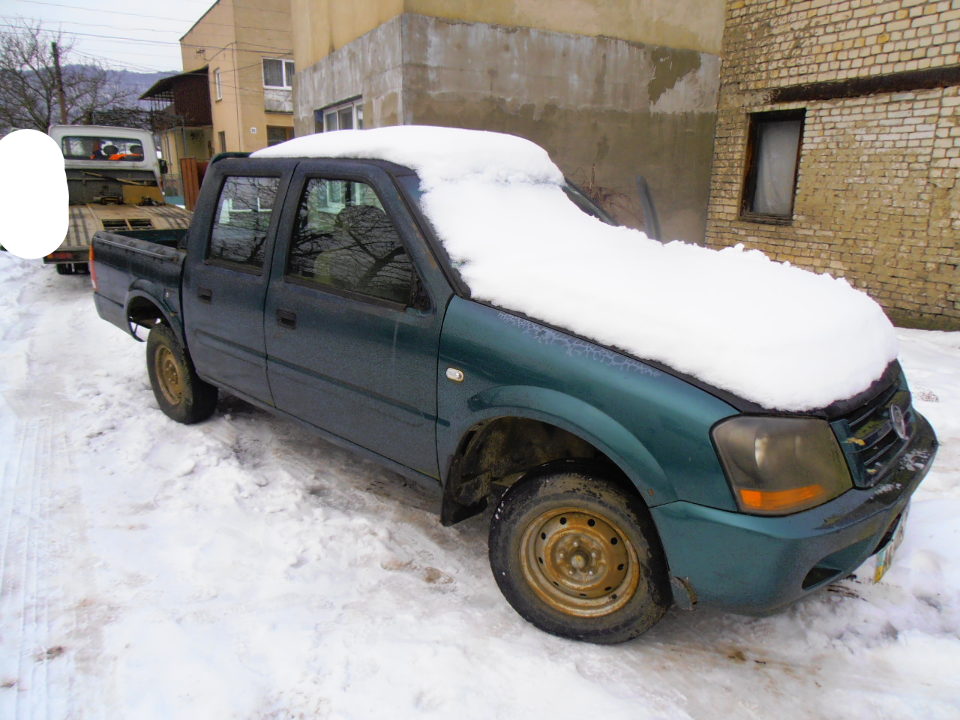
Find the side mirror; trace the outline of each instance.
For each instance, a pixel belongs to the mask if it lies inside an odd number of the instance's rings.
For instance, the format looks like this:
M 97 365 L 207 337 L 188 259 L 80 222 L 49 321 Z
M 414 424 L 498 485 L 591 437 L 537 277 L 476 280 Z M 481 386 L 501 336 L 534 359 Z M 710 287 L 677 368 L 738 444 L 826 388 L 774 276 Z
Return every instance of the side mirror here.
M 649 185 L 643 176 L 637 174 L 636 179 L 641 204 L 644 215 L 645 227 L 646 233 L 649 238 L 662 242 L 663 240 L 660 225 L 653 198 L 652 192 Z

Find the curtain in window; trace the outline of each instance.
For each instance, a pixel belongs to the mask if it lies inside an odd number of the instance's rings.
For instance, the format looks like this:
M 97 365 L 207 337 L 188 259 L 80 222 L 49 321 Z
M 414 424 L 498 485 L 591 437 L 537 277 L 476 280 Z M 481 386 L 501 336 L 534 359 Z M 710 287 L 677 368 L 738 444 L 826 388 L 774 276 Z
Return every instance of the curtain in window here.
M 764 122 L 758 126 L 756 148 L 756 186 L 752 211 L 762 214 L 789 216 L 792 211 L 794 184 L 802 123 L 799 119 L 790 121 Z
M 284 87 L 283 68 L 283 62 L 280 60 L 264 58 L 263 61 L 263 71 L 264 85 L 271 87 Z

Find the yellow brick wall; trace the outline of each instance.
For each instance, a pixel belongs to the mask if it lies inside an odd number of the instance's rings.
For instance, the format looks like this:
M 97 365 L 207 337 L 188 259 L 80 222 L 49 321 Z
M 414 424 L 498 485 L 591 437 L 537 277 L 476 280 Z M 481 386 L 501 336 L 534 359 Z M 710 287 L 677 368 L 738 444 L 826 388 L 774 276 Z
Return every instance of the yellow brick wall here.
M 730 68 L 730 78 L 741 82 L 743 90 L 847 78 L 914 70 L 956 64 L 960 34 L 960 2 L 948 0 L 936 2 L 920 0 L 765 0 L 761 1 L 733 0 L 728 2 L 722 54 L 737 68 Z
M 952 87 L 811 102 L 770 104 L 770 89 L 814 82 L 831 81 L 960 64 L 960 0 L 946 2 L 849 0 L 843 3 L 829 0 L 747 2 L 729 1 L 706 240 L 709 246 L 720 247 L 740 243 L 761 249 L 775 259 L 844 278 L 879 301 L 898 324 L 960 330 L 960 89 Z M 751 112 L 799 108 L 806 111 L 793 220 L 785 226 L 740 219 L 749 118 Z

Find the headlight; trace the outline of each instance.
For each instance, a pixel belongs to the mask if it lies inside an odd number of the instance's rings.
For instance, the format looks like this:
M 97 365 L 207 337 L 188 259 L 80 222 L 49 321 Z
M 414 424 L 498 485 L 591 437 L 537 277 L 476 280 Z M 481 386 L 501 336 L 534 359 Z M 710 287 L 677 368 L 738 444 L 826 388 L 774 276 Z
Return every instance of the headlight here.
M 816 506 L 833 499 L 852 487 L 851 476 L 840 446 L 827 422 L 813 418 L 794 418 L 737 416 L 718 424 L 712 431 L 715 444 L 740 509 L 746 513 L 768 515 L 785 515 Z

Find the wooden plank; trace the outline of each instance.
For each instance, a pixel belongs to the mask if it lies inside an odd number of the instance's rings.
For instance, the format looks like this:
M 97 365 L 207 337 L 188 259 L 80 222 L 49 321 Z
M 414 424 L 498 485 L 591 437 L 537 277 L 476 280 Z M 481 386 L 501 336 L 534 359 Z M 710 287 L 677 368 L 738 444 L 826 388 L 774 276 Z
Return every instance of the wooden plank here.
M 69 207 L 69 221 L 67 234 L 64 241 L 58 249 L 66 251 L 89 247 L 95 233 L 104 229 L 103 220 L 114 221 L 123 221 L 122 225 L 106 228 L 120 234 L 129 229 L 188 229 L 192 213 L 182 208 L 171 205 L 143 206 L 119 205 L 78 205 Z M 140 226 L 131 228 L 128 220 L 139 221 Z
M 200 185 L 199 180 L 199 172 L 196 158 L 190 157 L 181 157 L 180 162 L 181 176 L 183 187 L 185 204 L 188 210 L 193 211 L 198 198 Z
M 148 199 L 158 203 L 164 203 L 164 197 L 159 188 L 155 186 L 147 187 L 142 187 L 123 185 L 123 200 L 125 205 L 139 206 L 144 199 Z

